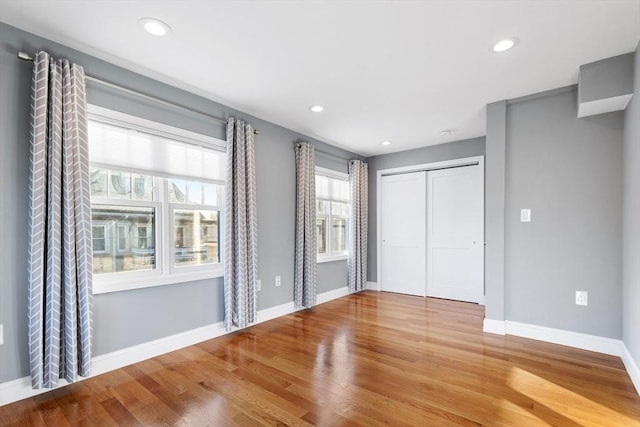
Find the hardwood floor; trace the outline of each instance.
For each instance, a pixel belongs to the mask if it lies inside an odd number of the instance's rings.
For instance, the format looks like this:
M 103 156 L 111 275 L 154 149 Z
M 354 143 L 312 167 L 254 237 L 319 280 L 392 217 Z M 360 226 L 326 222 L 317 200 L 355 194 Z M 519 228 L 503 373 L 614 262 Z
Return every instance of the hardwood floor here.
M 546 425 L 571 426 L 640 426 L 640 400 L 619 358 L 511 336 L 505 337 L 482 333 L 483 306 L 472 304 L 386 293 L 362 292 L 231 334 L 136 364 L 0 408 L 0 426 L 39 425 L 183 425 L 206 426 L 311 425 L 327 426 L 358 425 L 426 426 L 469 425 L 527 426 Z

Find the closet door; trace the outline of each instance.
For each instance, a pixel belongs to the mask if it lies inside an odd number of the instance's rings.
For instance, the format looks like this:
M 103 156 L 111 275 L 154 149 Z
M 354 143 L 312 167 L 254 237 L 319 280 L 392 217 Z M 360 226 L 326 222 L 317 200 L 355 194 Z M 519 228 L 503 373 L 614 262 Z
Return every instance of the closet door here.
M 426 252 L 426 225 L 425 221 L 426 211 L 426 171 L 387 176 L 381 177 L 381 290 L 414 295 L 425 296 L 426 288 L 425 256 Z
M 481 164 L 479 165 L 429 171 L 427 178 L 427 296 L 437 297 L 455 300 L 483 303 L 484 287 L 484 172 Z

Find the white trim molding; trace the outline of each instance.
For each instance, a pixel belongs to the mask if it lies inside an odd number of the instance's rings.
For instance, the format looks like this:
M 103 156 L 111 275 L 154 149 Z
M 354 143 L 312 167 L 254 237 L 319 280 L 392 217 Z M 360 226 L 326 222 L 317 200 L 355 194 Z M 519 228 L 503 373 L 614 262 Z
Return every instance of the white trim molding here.
M 499 320 L 489 319 L 485 318 L 483 322 L 483 332 L 501 335 L 506 335 L 506 330 L 505 321 Z
M 485 318 L 483 324 L 483 331 L 485 332 L 503 335 L 511 335 L 543 341 L 616 356 L 623 356 L 622 348 L 623 344 L 621 340 L 576 332 L 511 321 L 505 321 L 489 319 Z
M 622 360 L 625 367 L 637 391 L 640 395 L 640 369 L 638 365 L 632 356 L 627 347 L 623 342 L 622 347 L 623 347 L 622 356 Z
M 350 294 L 348 286 L 340 288 L 322 293 L 317 295 L 317 304 L 322 304 L 335 299 L 341 298 Z
M 373 282 L 367 281 L 366 284 L 366 288 L 367 290 L 376 291 L 381 291 L 377 282 Z
M 213 324 L 137 345 L 102 355 L 93 358 L 91 376 L 84 378 L 80 378 L 80 381 L 126 366 L 186 347 L 227 334 L 222 322 Z M 32 390 L 31 385 L 31 380 L 28 376 L 0 384 L 0 406 L 38 395 L 53 390 L 49 389 Z M 297 311 L 293 302 L 290 302 L 258 311 L 256 324 L 277 318 Z M 348 286 L 340 288 L 317 295 L 317 302 L 320 304 L 349 295 Z M 68 384 L 65 380 L 61 380 L 58 389 Z
M 586 350 L 616 356 L 622 356 L 622 341 L 620 340 L 593 335 L 570 331 L 517 322 L 511 321 L 505 321 L 506 329 L 507 334 L 563 345 Z

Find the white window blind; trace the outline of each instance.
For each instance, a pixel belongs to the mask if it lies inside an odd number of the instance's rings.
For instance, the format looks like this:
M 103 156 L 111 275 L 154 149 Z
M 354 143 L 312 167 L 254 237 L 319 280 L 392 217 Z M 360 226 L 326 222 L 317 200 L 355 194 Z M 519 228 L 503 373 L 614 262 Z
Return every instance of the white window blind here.
M 220 183 L 224 181 L 225 167 L 225 152 L 214 146 L 206 147 L 200 142 L 189 143 L 176 141 L 157 135 L 139 130 L 129 129 L 112 124 L 90 119 L 88 125 L 90 162 L 95 165 L 122 169 L 140 173 L 150 173 L 161 176 L 170 177 L 180 177 Z
M 348 180 L 338 179 L 323 175 L 321 170 L 316 173 L 316 197 L 320 199 L 328 199 L 345 201 L 349 201 L 350 195 Z

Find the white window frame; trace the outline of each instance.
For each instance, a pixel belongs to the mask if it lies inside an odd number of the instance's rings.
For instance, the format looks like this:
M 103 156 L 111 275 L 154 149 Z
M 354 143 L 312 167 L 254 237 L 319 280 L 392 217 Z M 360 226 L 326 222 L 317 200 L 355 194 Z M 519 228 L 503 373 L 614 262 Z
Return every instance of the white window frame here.
M 173 211 L 177 205 L 169 202 L 168 187 L 170 178 L 163 178 L 146 171 L 129 171 L 154 176 L 153 201 L 143 201 L 102 197 L 92 197 L 92 206 L 108 205 L 151 207 L 155 208 L 155 269 L 151 270 L 93 274 L 93 293 L 98 294 L 181 283 L 224 276 L 224 263 L 221 242 L 218 241 L 219 263 L 195 266 L 173 267 L 174 230 Z M 227 142 L 222 140 L 115 111 L 92 105 L 88 105 L 88 119 L 116 125 L 153 134 L 185 143 L 191 143 L 223 152 Z M 219 235 L 224 235 L 224 223 L 221 219 L 222 206 L 185 204 L 184 209 L 219 210 L 218 223 Z M 96 164 L 91 166 L 107 169 L 122 170 L 115 166 Z M 224 186 L 224 182 L 214 182 L 216 184 Z M 183 178 L 192 181 L 198 181 L 192 178 Z M 201 182 L 210 182 L 208 179 Z M 131 185 L 134 192 L 133 181 Z
M 326 242 L 327 254 L 318 254 L 317 252 L 316 262 L 321 263 L 348 260 L 349 219 L 349 215 L 343 216 L 328 214 L 318 214 L 316 211 L 316 218 L 326 218 L 325 227 Z M 347 227 L 347 250 L 338 252 L 336 251 L 332 251 L 332 240 L 331 236 L 332 230 L 332 218 L 342 218 L 346 219 Z M 349 178 L 349 174 L 321 167 L 316 167 L 315 172 L 316 176 L 320 175 L 330 178 L 348 182 Z M 333 201 L 348 204 L 350 213 L 351 207 L 351 200 L 344 200 L 329 198 L 320 198 L 316 196 L 316 200 L 322 200 L 328 202 L 329 204 Z

